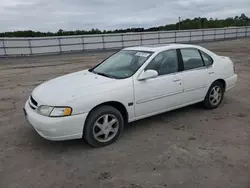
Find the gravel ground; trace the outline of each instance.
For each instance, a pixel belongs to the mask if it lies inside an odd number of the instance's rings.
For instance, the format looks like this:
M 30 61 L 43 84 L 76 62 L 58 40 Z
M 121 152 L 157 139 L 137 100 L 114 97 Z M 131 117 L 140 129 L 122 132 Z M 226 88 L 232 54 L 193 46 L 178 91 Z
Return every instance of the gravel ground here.
M 205 110 L 199 105 L 195 105 L 159 115 L 132 123 L 125 128 L 123 136 L 115 143 L 105 148 L 93 149 L 81 140 L 58 142 L 53 142 L 42 139 L 25 120 L 22 109 L 27 98 L 33 88 L 45 80 L 90 67 L 99 62 L 113 52 L 84 53 L 44 56 L 37 57 L 5 58 L 0 59 L 0 188 L 45 188 L 50 187 L 57 188 L 61 187 L 112 188 L 134 188 L 197 187 L 207 188 L 218 187 L 246 187 L 250 187 L 250 82 L 250 38 L 231 41 L 207 43 L 202 45 L 219 54 L 231 57 L 235 63 L 236 69 L 239 79 L 236 87 L 225 94 L 225 98 L 221 106 L 214 110 Z

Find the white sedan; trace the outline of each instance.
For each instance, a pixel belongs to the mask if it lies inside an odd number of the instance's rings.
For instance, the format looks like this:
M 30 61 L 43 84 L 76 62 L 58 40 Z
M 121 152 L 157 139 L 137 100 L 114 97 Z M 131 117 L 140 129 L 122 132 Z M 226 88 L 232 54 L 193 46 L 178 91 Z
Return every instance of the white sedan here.
M 203 101 L 205 107 L 211 109 L 218 107 L 221 103 L 225 92 L 235 86 L 237 80 L 237 76 L 234 71 L 234 67 L 233 63 L 229 57 L 219 56 L 208 50 L 199 46 L 180 44 L 170 44 L 162 46 L 148 46 L 126 48 L 114 54 L 96 66 L 88 70 L 84 70 L 59 77 L 46 82 L 35 88 L 27 101 L 25 105 L 24 112 L 27 119 L 41 136 L 50 140 L 64 140 L 84 138 L 89 144 L 95 147 L 100 147 L 108 145 L 118 139 L 122 132 L 125 124 L 137 120 L 175 109 Z

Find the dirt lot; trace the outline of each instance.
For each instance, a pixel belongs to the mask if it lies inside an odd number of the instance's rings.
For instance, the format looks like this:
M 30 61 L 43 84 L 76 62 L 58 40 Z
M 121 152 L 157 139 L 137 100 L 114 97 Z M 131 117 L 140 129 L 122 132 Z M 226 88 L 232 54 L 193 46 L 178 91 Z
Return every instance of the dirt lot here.
M 104 188 L 133 188 L 198 187 L 207 188 L 220 187 L 224 188 L 229 187 L 250 187 L 250 57 L 250 39 L 208 43 L 203 45 L 219 54 L 231 57 L 234 61 L 239 78 L 237 85 L 234 89 L 226 93 L 224 101 L 218 109 L 212 110 L 204 110 L 199 104 L 132 123 L 127 126 L 121 139 L 108 147 L 97 149 L 90 148 L 83 140 L 59 142 L 47 141 L 40 137 L 26 121 L 23 114 L 22 108 L 32 89 L 43 81 L 62 75 L 87 68 L 99 62 L 113 52 L 86 53 L 20 58 L 0 58 L 0 188 L 42 188 L 51 187 L 56 188 L 63 187 L 70 188 L 79 187 L 93 188 L 97 187 Z

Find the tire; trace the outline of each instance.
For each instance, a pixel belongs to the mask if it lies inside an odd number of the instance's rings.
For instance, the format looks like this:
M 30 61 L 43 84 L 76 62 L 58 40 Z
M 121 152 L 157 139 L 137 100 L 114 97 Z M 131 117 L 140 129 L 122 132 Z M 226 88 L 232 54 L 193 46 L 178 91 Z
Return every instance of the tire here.
M 83 134 L 84 138 L 87 142 L 89 144 L 94 147 L 98 148 L 99 147 L 103 147 L 109 145 L 114 142 L 119 138 L 123 131 L 124 125 L 124 121 L 123 117 L 119 111 L 115 108 L 114 107 L 105 105 L 106 106 L 102 106 L 98 107 L 91 112 L 88 117 L 86 121 Z
M 222 83 L 218 81 L 215 81 L 210 87 L 203 102 L 205 108 L 210 109 L 214 109 L 218 107 L 221 103 L 223 99 L 224 95 L 224 88 Z M 218 98 L 216 99 L 218 99 L 215 103 L 215 98 L 217 98 L 213 96 L 216 96 L 214 95 L 213 94 L 216 89 L 216 94 L 217 92 L 218 94 Z M 220 91 L 220 93 L 218 92 L 217 91 Z M 212 99 L 214 98 L 214 100 Z

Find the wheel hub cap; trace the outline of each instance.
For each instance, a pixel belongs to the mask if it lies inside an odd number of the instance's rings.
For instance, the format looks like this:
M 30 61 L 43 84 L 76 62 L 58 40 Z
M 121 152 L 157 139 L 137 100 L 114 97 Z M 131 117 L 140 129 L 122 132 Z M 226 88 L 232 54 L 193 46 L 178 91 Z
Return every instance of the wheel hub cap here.
M 114 138 L 116 135 L 118 131 L 119 125 L 119 123 L 117 119 L 114 115 L 108 114 L 101 116 L 95 123 L 93 129 L 93 134 L 95 139 L 100 142 L 107 142 Z
M 219 104 L 220 100 L 221 102 L 222 96 L 222 91 L 220 87 L 218 86 L 214 86 L 211 91 L 209 96 L 209 100 L 212 105 L 216 105 Z

